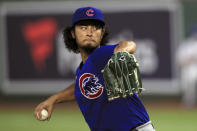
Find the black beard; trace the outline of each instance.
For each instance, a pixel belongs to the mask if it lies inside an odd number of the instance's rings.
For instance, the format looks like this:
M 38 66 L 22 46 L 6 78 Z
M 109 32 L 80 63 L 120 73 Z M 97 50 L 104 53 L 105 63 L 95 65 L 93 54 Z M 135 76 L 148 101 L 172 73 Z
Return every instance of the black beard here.
M 89 45 L 78 47 L 81 49 L 87 53 L 87 54 L 91 54 L 94 50 L 98 48 L 99 47 L 95 47 Z

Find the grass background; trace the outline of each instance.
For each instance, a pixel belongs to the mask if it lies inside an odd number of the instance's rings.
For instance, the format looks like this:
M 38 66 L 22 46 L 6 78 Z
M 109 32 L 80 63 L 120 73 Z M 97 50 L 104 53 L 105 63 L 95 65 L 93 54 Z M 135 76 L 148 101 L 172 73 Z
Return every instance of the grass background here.
M 72 102 L 64 104 L 60 104 L 56 106 L 52 117 L 50 121 L 41 122 L 36 120 L 33 115 L 33 111 L 35 106 L 40 102 L 38 101 L 34 102 L 26 100 L 26 102 L 22 102 L 14 100 L 9 100 L 11 101 L 0 103 L 0 131 L 64 131 L 89 131 L 89 129 L 75 102 Z M 149 102 L 145 101 L 144 103 L 150 116 L 151 121 L 153 122 L 155 127 L 157 131 L 197 131 L 197 108 L 186 108 L 176 101 L 171 100 L 165 101 L 157 100 L 156 102 L 154 101 Z

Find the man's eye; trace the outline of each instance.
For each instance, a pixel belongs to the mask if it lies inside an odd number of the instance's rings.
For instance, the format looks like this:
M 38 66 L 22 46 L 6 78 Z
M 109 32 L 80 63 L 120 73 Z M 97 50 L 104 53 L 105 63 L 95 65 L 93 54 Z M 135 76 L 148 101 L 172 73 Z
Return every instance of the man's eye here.
M 96 25 L 95 27 L 94 25 L 93 30 L 98 30 L 99 29 Z
M 86 30 L 88 28 L 84 26 L 81 27 L 82 30 Z

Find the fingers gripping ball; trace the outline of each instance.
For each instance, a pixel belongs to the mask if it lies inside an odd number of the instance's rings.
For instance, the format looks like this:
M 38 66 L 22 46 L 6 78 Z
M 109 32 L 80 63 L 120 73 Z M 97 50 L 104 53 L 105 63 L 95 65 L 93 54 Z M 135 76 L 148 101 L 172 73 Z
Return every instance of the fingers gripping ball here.
M 41 112 L 41 116 L 40 120 L 46 120 L 48 117 L 48 111 L 45 109 L 44 108 Z
M 107 64 L 104 69 L 103 74 L 105 85 L 107 90 L 108 100 L 110 101 L 120 97 L 125 98 L 132 95 L 135 92 L 139 94 L 142 90 L 142 84 L 139 70 L 137 61 L 134 56 L 135 55 L 130 54 L 127 52 L 117 52 L 110 58 Z

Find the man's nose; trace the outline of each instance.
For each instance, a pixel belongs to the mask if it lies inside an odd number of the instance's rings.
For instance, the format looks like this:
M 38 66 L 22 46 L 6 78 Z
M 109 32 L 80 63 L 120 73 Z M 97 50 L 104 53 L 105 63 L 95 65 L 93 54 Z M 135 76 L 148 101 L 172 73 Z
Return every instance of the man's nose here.
M 92 36 L 93 32 L 93 28 L 92 27 L 88 27 L 87 31 L 87 35 L 90 36 Z

